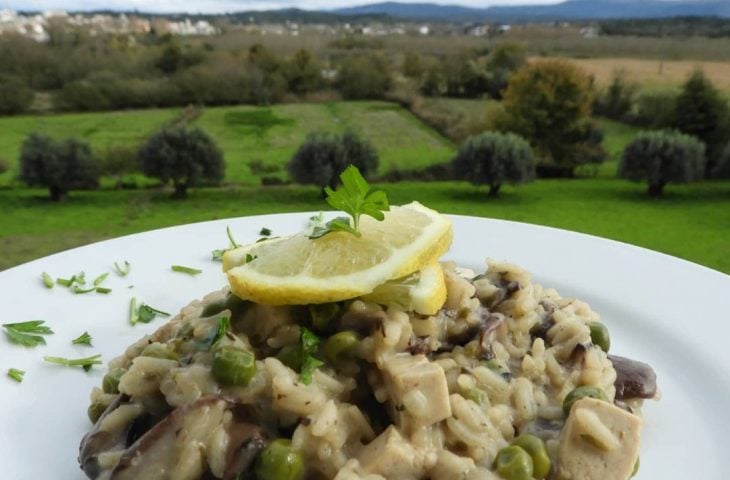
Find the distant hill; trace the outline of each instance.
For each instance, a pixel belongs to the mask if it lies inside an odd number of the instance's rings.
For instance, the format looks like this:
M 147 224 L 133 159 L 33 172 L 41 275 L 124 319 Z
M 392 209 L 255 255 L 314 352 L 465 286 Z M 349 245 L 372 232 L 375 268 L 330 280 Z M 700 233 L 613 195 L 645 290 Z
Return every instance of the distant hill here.
M 567 20 L 587 19 L 644 18 L 660 18 L 698 16 L 707 17 L 721 17 L 730 18 L 730 0 L 569 0 L 558 4 L 548 5 L 494 6 L 480 9 L 453 5 L 444 5 L 429 3 L 408 3 L 388 2 L 337 9 L 332 12 L 344 15 L 385 15 L 397 18 L 415 20 L 434 20 L 458 22 L 486 21 Z

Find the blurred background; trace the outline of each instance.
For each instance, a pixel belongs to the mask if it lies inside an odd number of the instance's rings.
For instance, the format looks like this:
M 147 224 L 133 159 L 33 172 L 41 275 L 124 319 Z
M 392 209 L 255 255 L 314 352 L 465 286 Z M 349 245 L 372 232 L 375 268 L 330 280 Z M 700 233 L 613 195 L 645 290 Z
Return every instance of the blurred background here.
M 444 212 L 491 217 L 565 228 L 640 245 L 730 273 L 730 1 L 581 0 L 525 6 L 506 0 L 494 5 L 465 0 L 462 5 L 383 3 L 352 7 L 335 1 L 274 3 L 222 1 L 4 2 L 0 0 L 0 269 L 94 241 L 165 226 L 244 215 L 323 209 L 321 187 L 337 184 L 337 174 L 350 162 L 387 191 L 393 205 L 416 200 Z

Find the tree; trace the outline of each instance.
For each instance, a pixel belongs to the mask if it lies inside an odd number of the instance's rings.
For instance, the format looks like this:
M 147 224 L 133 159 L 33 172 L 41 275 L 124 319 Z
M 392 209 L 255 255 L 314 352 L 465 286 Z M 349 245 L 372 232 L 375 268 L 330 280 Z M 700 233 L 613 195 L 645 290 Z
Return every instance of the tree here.
M 382 57 L 377 55 L 360 55 L 349 57 L 340 64 L 335 85 L 346 99 L 382 99 L 390 88 L 391 84 L 390 68 Z
M 62 142 L 58 142 L 46 136 L 38 134 L 31 134 L 23 142 L 20 159 L 21 167 L 20 180 L 30 186 L 48 187 L 50 199 L 54 201 L 61 201 L 65 199 L 69 191 L 73 189 L 96 188 L 98 184 L 99 173 L 95 159 L 88 144 L 75 139 L 68 139 Z
M 220 183 L 224 177 L 225 166 L 222 152 L 211 137 L 198 128 L 190 129 L 182 127 L 172 127 L 163 129 L 151 136 L 147 142 L 140 149 L 138 157 L 142 171 L 145 175 L 157 178 L 164 184 L 172 181 L 174 188 L 173 198 L 181 199 L 187 197 L 187 189 L 205 182 L 216 184 Z
M 637 89 L 636 86 L 625 81 L 625 71 L 619 71 L 614 74 L 611 84 L 606 88 L 605 92 L 596 99 L 593 106 L 593 110 L 595 114 L 600 115 L 616 120 L 623 121 L 631 110 L 635 93 Z
M 711 172 L 718 160 L 723 148 L 730 138 L 730 119 L 728 111 L 728 106 L 717 90 L 705 76 L 701 70 L 696 70 L 687 80 L 676 102 L 674 127 L 681 132 L 695 136 L 706 144 L 707 152 L 707 173 Z
M 365 178 L 377 170 L 378 162 L 378 156 L 371 144 L 349 130 L 342 135 L 320 133 L 310 133 L 292 158 L 288 166 L 289 173 L 296 183 L 311 184 L 322 187 L 329 186 L 334 189 L 339 183 L 339 174 L 350 164 L 357 166 Z
M 404 58 L 402 67 L 403 73 L 406 77 L 413 78 L 420 78 L 423 74 L 425 69 L 423 63 L 419 54 L 414 52 L 407 52 Z
M 489 196 L 493 197 L 497 196 L 501 186 L 504 182 L 521 183 L 531 181 L 535 176 L 535 160 L 531 147 L 523 138 L 511 133 L 488 132 L 475 136 L 469 137 L 462 145 L 452 161 L 452 169 L 457 178 L 469 181 L 475 185 L 490 185 Z
M 730 143 L 728 143 L 721 155 L 712 173 L 712 176 L 715 178 L 730 179 Z
M 589 118 L 592 102 L 591 83 L 590 78 L 580 69 L 571 63 L 560 60 L 548 60 L 528 64 L 516 72 L 510 79 L 509 84 L 504 93 L 504 125 L 499 126 L 500 130 L 511 131 L 522 136 L 530 142 L 539 158 L 538 168 L 543 172 L 560 176 L 572 176 L 575 167 L 579 165 L 582 157 L 579 153 L 592 134 Z
M 487 77 L 487 90 L 490 96 L 496 99 L 501 99 L 503 90 L 507 87 L 510 76 L 516 71 L 524 66 L 527 60 L 527 55 L 525 49 L 521 45 L 514 43 L 506 42 L 495 47 L 489 54 L 486 61 Z
M 295 54 L 284 66 L 284 75 L 287 81 L 289 91 L 300 94 L 314 91 L 318 89 L 322 83 L 321 72 L 321 68 L 308 50 L 304 49 L 300 49 Z
M 34 97 L 34 93 L 32 89 L 28 88 L 22 80 L 18 77 L 10 75 L 0 75 L 0 115 L 21 113 L 27 110 L 30 106 Z
M 648 195 L 655 197 L 661 196 L 665 185 L 669 183 L 686 183 L 698 180 L 703 177 L 705 162 L 705 147 L 703 143 L 692 136 L 673 131 L 652 131 L 640 133 L 625 149 L 618 170 L 618 177 L 638 182 L 644 180 L 648 181 Z

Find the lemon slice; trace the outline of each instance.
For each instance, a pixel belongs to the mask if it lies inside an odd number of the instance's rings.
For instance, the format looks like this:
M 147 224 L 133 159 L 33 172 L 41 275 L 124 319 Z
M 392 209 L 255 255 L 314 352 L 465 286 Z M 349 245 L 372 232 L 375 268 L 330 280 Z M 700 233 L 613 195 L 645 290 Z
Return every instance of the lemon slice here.
M 449 249 L 452 238 L 452 229 L 450 219 L 416 202 L 399 207 L 393 205 L 382 222 L 366 216 L 360 220 L 360 237 L 344 232 L 334 232 L 317 239 L 310 239 L 303 234 L 247 245 L 227 252 L 223 257 L 224 269 L 227 273 L 232 292 L 241 298 L 264 304 L 287 305 L 325 303 L 357 297 L 369 293 L 388 280 L 407 276 L 434 262 Z
M 361 299 L 384 305 L 397 307 L 407 311 L 412 311 L 425 315 L 434 315 L 442 307 L 446 300 L 447 291 L 443 271 L 439 263 L 435 262 L 417 272 L 402 278 L 389 281 L 375 288 L 372 293 L 365 295 Z

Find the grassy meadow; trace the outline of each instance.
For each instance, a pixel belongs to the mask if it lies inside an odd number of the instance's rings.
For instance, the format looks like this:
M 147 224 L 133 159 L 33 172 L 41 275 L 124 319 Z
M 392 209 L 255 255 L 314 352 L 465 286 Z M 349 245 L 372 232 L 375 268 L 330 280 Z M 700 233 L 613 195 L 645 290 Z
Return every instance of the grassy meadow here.
M 44 255 L 107 238 L 167 226 L 228 217 L 290 211 L 320 210 L 326 207 L 316 187 L 288 186 L 261 186 L 262 177 L 286 178 L 286 163 L 308 132 L 356 129 L 373 143 L 381 158 L 380 174 L 396 169 L 413 169 L 449 160 L 457 147 L 400 106 L 384 102 L 334 102 L 314 104 L 302 103 L 260 107 L 246 106 L 207 108 L 193 122 L 214 137 L 224 151 L 227 164 L 226 185 L 216 189 L 194 189 L 187 201 L 169 200 L 169 191 L 147 180 L 136 190 L 73 191 L 67 203 L 55 204 L 47 200 L 45 190 L 20 188 L 14 180 L 20 143 L 27 133 L 39 131 L 61 137 L 74 135 L 88 140 L 99 154 L 110 145 L 138 143 L 158 127 L 177 118 L 181 110 L 176 109 L 0 118 L 0 156 L 11 160 L 12 170 L 0 177 L 0 252 L 0 270 Z M 707 182 L 686 186 L 670 186 L 664 199 L 648 199 L 644 186 L 614 179 L 620 153 L 636 132 L 635 127 L 598 118 L 605 135 L 604 144 L 610 158 L 595 172 L 582 172 L 584 178 L 542 180 L 520 187 L 506 186 L 498 199 L 487 198 L 485 190 L 460 182 L 382 184 L 394 204 L 417 200 L 445 212 L 499 218 L 552 226 L 598 235 L 658 250 L 730 273 L 730 182 Z M 428 108 L 454 114 L 454 118 L 478 124 L 487 113 L 487 101 L 438 99 L 429 101 Z M 202 246 L 207 251 L 220 245 Z M 221 245 L 226 241 L 221 231 Z

